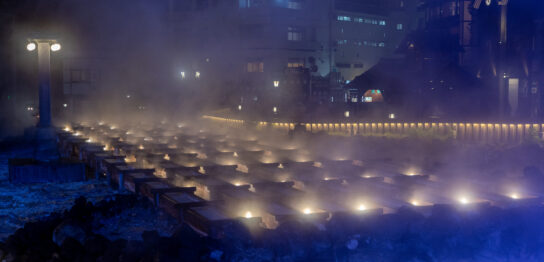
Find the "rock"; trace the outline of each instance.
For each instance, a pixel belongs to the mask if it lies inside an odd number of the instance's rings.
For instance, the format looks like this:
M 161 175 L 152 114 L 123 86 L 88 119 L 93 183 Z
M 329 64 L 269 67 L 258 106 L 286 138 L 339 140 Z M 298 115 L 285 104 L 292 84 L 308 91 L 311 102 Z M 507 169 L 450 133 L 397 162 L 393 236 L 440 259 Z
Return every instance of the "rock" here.
M 85 240 L 84 247 L 87 253 L 89 253 L 91 256 L 98 257 L 103 254 L 104 254 L 110 244 L 110 241 L 106 238 L 100 235 L 92 235 Z
M 349 250 L 353 250 L 357 249 L 358 245 L 358 240 L 354 239 L 351 239 L 346 242 L 346 246 Z
M 217 261 L 221 261 L 221 258 L 223 254 L 223 251 L 217 250 L 215 250 L 211 252 L 209 257 L 211 257 L 209 258 Z
M 153 247 L 153 248 L 157 246 L 159 241 L 160 237 L 159 233 L 155 230 L 151 231 L 145 231 L 142 233 L 142 237 L 145 246 Z
M 203 242 L 203 238 L 189 226 L 184 223 L 183 225 L 176 229 L 171 238 L 178 242 L 182 246 L 191 249 L 201 249 L 204 243 Z
M 76 239 L 71 237 L 67 237 L 63 242 L 60 254 L 62 258 L 68 261 L 75 261 L 78 257 L 83 256 L 83 255 L 85 251 L 79 240 Z
M 56 227 L 53 233 L 53 242 L 59 246 L 62 246 L 63 242 L 69 237 L 74 239 L 78 241 L 82 246 L 86 237 L 86 233 L 79 224 L 74 222 L 75 221 L 67 220 L 60 224 Z

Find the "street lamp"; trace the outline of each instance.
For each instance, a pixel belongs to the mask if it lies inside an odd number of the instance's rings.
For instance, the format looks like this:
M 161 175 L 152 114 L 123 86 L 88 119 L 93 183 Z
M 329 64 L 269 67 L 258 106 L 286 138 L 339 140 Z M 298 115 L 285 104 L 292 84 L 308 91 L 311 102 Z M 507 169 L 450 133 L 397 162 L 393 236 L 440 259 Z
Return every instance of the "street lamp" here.
M 279 87 L 280 81 L 276 80 L 274 82 L 273 80 L 274 87 L 277 87 L 275 88 Z
M 47 39 L 39 38 L 37 39 L 30 39 L 26 46 L 27 50 L 31 52 L 37 49 L 38 56 L 39 78 L 39 115 L 38 132 L 37 134 L 39 139 L 48 140 L 54 138 L 54 131 L 51 124 L 51 106 L 50 87 L 51 83 L 50 60 L 50 53 L 51 51 L 55 52 L 61 50 L 61 46 L 55 39 Z

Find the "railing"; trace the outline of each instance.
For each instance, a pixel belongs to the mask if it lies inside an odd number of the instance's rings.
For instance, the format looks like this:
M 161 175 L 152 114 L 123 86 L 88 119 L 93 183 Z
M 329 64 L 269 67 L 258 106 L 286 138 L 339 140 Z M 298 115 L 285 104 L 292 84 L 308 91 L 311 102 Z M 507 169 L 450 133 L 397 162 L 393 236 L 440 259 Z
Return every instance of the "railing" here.
M 332 135 L 357 136 L 398 136 L 413 135 L 432 136 L 448 138 L 459 140 L 489 142 L 515 142 L 533 138 L 537 138 L 542 139 L 542 135 L 544 131 L 544 124 L 538 123 L 513 124 L 505 123 L 440 123 L 418 122 L 405 123 L 381 122 L 349 123 L 299 123 L 301 124 L 286 122 L 266 122 L 262 121 L 257 123 L 257 129 L 275 129 L 287 132 L 294 130 L 296 125 L 301 125 L 307 131 L 313 133 L 323 132 Z M 240 127 L 244 126 L 244 120 L 239 120 L 206 116 L 205 118 L 226 123 L 232 127 Z

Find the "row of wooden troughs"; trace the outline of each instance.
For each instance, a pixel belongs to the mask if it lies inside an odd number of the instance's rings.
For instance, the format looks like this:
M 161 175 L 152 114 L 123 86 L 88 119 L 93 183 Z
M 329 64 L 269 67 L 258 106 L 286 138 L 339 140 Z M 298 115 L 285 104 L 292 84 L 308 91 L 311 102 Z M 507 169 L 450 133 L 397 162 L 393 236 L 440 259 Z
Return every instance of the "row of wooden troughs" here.
M 294 130 L 295 126 L 299 125 L 307 131 L 312 133 L 323 132 L 331 134 L 338 134 L 354 136 L 360 135 L 364 136 L 397 135 L 407 135 L 414 134 L 418 132 L 422 135 L 428 135 L 449 137 L 455 139 L 468 141 L 495 142 L 519 142 L 524 140 L 537 138 L 542 139 L 544 130 L 544 124 L 540 123 L 449 123 L 436 122 L 434 123 L 414 122 L 368 122 L 364 123 L 350 122 L 328 123 L 303 123 L 281 122 L 268 122 L 262 121 L 257 123 L 257 128 L 262 129 L 269 128 L 286 131 Z M 232 127 L 243 127 L 246 121 L 234 119 L 208 116 L 203 118 L 213 121 Z
M 225 129 L 163 124 L 120 127 L 101 123 L 82 124 L 71 124 L 58 132 L 58 145 L 65 157 L 76 158 L 88 165 L 91 179 L 107 179 L 112 186 L 122 191 L 129 191 L 145 197 L 181 222 L 187 223 L 202 233 L 214 236 L 220 235 L 225 225 L 240 223 L 252 227 L 276 228 L 286 220 L 325 221 L 335 216 L 351 216 L 362 219 L 368 216 L 395 212 L 400 208 L 409 208 L 428 214 L 435 205 L 453 205 L 460 208 L 469 208 L 480 205 L 541 205 L 540 193 L 524 189 L 523 181 L 514 179 L 510 181 L 451 180 L 421 171 L 413 172 L 391 163 L 367 163 L 362 159 L 333 159 L 325 153 L 314 152 L 304 146 L 289 143 L 288 136 L 283 140 L 262 139 L 249 131 L 238 130 L 232 134 Z

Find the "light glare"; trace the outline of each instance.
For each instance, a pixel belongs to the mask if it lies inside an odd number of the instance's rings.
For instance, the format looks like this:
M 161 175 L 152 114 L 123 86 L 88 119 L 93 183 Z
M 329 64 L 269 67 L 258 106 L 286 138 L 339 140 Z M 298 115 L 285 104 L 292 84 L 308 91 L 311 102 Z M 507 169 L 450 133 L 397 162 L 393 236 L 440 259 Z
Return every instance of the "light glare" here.
M 28 43 L 26 47 L 28 51 L 34 51 L 36 48 L 36 44 L 32 42 L 30 43 Z
M 55 52 L 60 50 L 61 49 L 61 45 L 59 43 L 55 43 L 51 45 L 51 51 Z
M 249 219 L 253 217 L 252 213 L 249 211 L 247 211 L 244 216 L 245 216 L 245 218 Z

